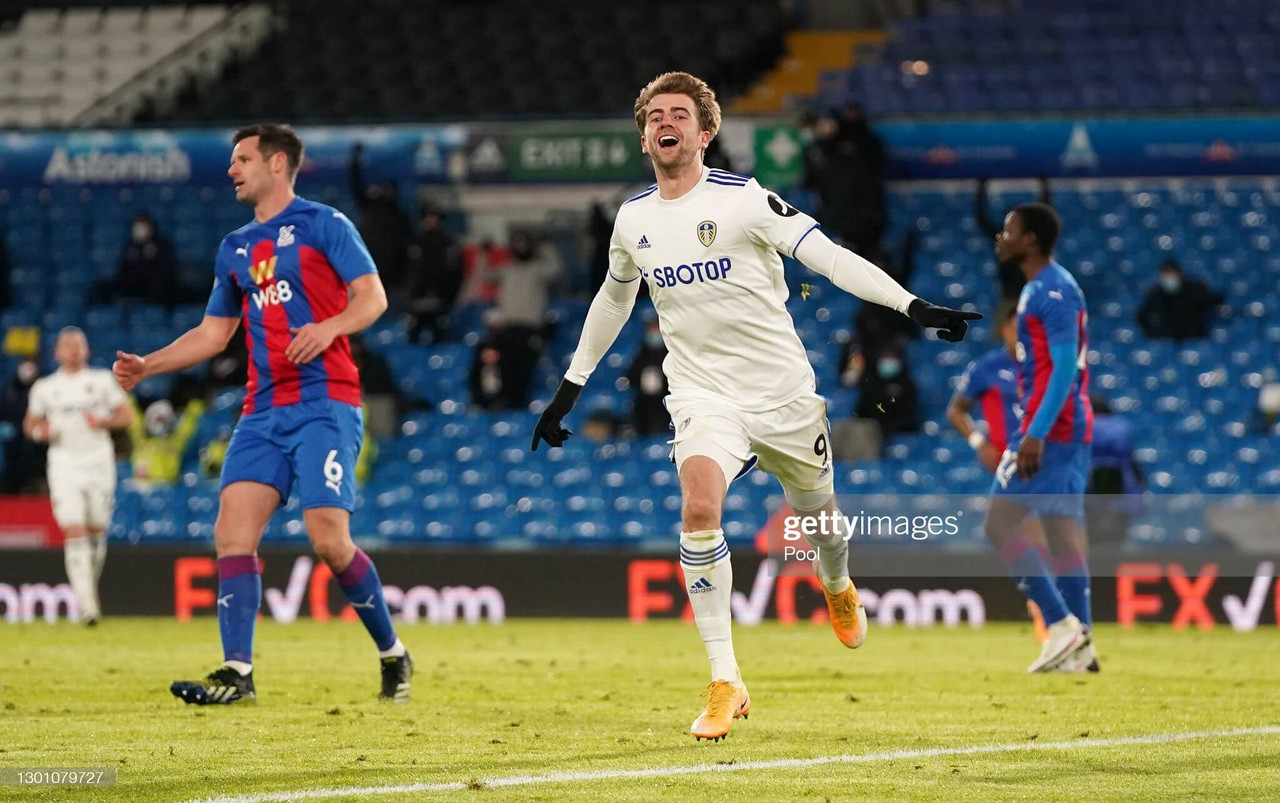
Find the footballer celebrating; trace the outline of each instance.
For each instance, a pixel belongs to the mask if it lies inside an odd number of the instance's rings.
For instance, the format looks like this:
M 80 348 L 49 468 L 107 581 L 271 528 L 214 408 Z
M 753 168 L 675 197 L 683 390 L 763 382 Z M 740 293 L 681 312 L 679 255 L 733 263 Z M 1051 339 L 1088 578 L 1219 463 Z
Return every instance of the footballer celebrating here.
M 170 692 L 190 704 L 227 704 L 256 697 L 252 672 L 254 627 L 262 597 L 261 564 L 256 553 L 264 527 L 297 482 L 307 535 L 317 555 L 328 565 L 375 643 L 381 660 L 381 697 L 399 702 L 408 700 L 413 663 L 394 630 L 377 573 L 368 556 L 353 544 L 348 525 L 354 502 L 355 463 L 363 440 L 360 384 L 347 336 L 369 327 L 387 308 L 385 291 L 369 253 L 351 221 L 333 208 L 297 197 L 292 187 L 303 158 L 303 143 L 289 126 L 260 124 L 236 131 L 229 170 L 237 200 L 253 206 L 254 220 L 224 238 L 216 255 L 214 286 L 202 322 L 164 348 L 143 357 L 120 352 L 113 372 L 126 391 L 147 376 L 181 370 L 221 353 L 243 319 L 250 358 L 246 399 L 224 460 L 215 537 L 218 571 L 217 611 L 225 663 L 202 680 L 173 682 Z
M 720 128 L 721 110 L 707 83 L 685 72 L 659 75 L 642 90 L 633 107 L 642 150 L 654 164 L 657 183 L 621 205 L 612 234 L 608 275 L 591 304 L 573 361 L 555 395 L 535 427 L 532 448 L 541 440 L 556 448 L 571 434 L 561 425 L 595 367 L 613 343 L 632 310 L 641 278 L 648 284 L 669 353 L 663 367 L 671 388 L 666 403 L 675 429 L 673 455 L 682 488 L 681 567 L 696 623 L 711 663 L 711 682 L 703 694 L 708 700 L 690 729 L 696 738 L 718 740 L 728 734 L 733 719 L 747 716 L 751 702 L 735 659 L 731 636 L 732 570 L 720 521 L 728 484 L 755 464 L 780 479 L 790 507 L 801 517 L 836 513 L 825 402 L 817 395 L 815 377 L 785 305 L 788 295 L 780 253 L 793 257 L 849 293 L 896 310 L 958 342 L 978 314 L 937 307 L 914 297 L 874 265 L 829 240 L 812 219 L 747 177 L 704 166 L 704 150 Z M 837 638 L 850 649 L 862 645 L 867 618 L 849 574 L 847 540 L 836 531 L 809 538 L 818 553 L 817 568 Z
M 1099 671 L 1090 631 L 1090 584 L 1083 519 L 1083 495 L 1090 467 L 1093 413 L 1088 394 L 1087 347 L 1087 312 L 1083 293 L 1070 273 L 1051 257 L 1062 227 L 1057 213 L 1045 203 L 1020 204 L 1008 214 L 995 245 L 999 260 L 1019 263 L 1027 281 L 1018 300 L 1015 357 L 1018 364 L 1018 387 L 1023 409 L 1019 429 L 1010 438 L 994 477 L 985 530 L 1021 591 L 1038 606 L 1049 631 L 1040 655 L 1029 667 L 1029 672 L 1066 671 Z M 1053 573 L 1036 545 L 1019 528 L 1032 511 L 1039 515 L 1052 557 Z
M 24 433 L 34 440 L 48 443 L 47 475 L 55 520 L 64 533 L 64 559 L 68 579 L 76 598 L 82 620 L 89 626 L 96 625 L 101 616 L 98 585 L 106 558 L 106 531 L 114 505 L 116 482 L 115 453 L 110 431 L 127 428 L 133 420 L 132 407 L 109 371 L 85 366 L 90 352 L 85 334 L 77 327 L 62 328 L 55 342 L 54 357 L 60 368 L 52 375 L 38 379 L 31 387 L 27 414 L 23 423 Z

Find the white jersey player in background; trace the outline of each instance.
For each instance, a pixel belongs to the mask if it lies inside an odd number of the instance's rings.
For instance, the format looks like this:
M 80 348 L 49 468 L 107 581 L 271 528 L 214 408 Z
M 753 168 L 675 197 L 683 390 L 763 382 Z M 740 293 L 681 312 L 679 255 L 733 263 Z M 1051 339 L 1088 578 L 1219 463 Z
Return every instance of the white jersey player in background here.
M 97 591 L 106 555 L 106 531 L 114 504 L 116 480 L 115 457 L 110 430 L 127 428 L 134 417 L 126 396 L 109 370 L 86 367 L 90 349 L 83 331 L 69 326 L 58 334 L 54 355 L 60 370 L 35 382 L 30 390 L 27 415 L 23 423 L 25 435 L 37 441 L 48 443 L 47 474 L 54 517 L 65 536 L 64 557 L 68 579 L 76 597 L 82 621 L 94 626 L 102 614 Z
M 712 682 L 704 693 L 707 703 L 690 729 L 697 739 L 725 737 L 735 717 L 746 717 L 751 703 L 735 660 L 730 631 L 732 571 L 720 520 L 728 484 L 754 462 L 780 480 L 789 503 L 798 516 L 836 512 L 825 402 L 816 392 L 815 376 L 785 305 L 788 295 L 779 252 L 795 258 L 849 293 L 904 313 L 923 326 L 940 328 L 943 339 L 958 341 L 978 314 L 938 307 L 916 298 L 874 265 L 829 240 L 813 220 L 749 178 L 703 166 L 703 152 L 720 127 L 721 113 L 713 91 L 697 77 L 677 72 L 660 75 L 640 93 L 634 108 L 642 149 L 654 163 L 657 183 L 621 205 L 611 241 L 609 273 L 589 310 L 576 354 L 558 390 L 536 425 L 533 442 L 560 446 L 570 433 L 560 425 L 595 367 L 611 346 L 632 310 L 641 278 L 647 282 L 669 353 L 663 365 L 671 389 L 666 402 L 675 429 L 673 453 L 682 487 L 681 567 L 695 620 L 710 659 Z M 849 574 L 847 541 L 836 531 L 808 539 L 818 552 L 817 568 L 837 638 L 851 649 L 862 645 L 867 619 Z

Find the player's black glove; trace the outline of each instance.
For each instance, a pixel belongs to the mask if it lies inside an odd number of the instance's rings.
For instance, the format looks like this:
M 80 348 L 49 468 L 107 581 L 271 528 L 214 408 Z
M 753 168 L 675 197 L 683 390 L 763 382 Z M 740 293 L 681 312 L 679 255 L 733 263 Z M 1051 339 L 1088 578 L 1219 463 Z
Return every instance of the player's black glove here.
M 938 329 L 938 337 L 944 341 L 957 342 L 963 340 L 968 328 L 967 321 L 980 319 L 984 316 L 979 313 L 952 309 L 935 305 L 916 297 L 910 304 L 907 313 L 910 318 L 922 327 Z
M 560 447 L 572 433 L 561 426 L 562 419 L 572 410 L 582 390 L 582 386 L 563 379 L 553 398 L 542 413 L 535 427 L 531 445 L 531 450 L 536 451 L 540 440 L 544 440 L 552 447 Z

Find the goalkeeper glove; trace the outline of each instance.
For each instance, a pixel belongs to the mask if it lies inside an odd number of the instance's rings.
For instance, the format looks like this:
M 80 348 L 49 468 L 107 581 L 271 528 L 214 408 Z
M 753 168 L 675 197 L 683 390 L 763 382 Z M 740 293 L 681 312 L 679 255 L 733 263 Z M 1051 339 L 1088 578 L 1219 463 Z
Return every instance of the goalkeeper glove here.
M 582 386 L 563 379 L 553 398 L 542 413 L 534 430 L 531 446 L 532 451 L 536 451 L 540 440 L 544 440 L 552 447 L 560 447 L 570 435 L 571 431 L 561 427 L 561 421 L 573 408 L 582 390 Z
M 952 309 L 932 304 L 917 297 L 910 303 L 907 313 L 910 318 L 922 327 L 939 329 L 938 338 L 950 342 L 962 341 L 968 329 L 967 321 L 980 319 L 984 317 L 979 313 Z

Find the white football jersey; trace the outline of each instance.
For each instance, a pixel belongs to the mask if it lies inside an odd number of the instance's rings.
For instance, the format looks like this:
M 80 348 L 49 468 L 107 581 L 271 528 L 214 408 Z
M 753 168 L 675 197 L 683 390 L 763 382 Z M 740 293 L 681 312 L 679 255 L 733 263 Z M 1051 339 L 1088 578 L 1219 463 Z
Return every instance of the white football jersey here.
M 701 181 L 682 197 L 669 201 L 661 198 L 656 184 L 622 204 L 617 216 L 610 247 L 610 271 L 616 280 L 626 282 L 642 278 L 647 282 L 669 353 L 663 364 L 673 398 L 699 397 L 724 402 L 746 411 L 761 412 L 778 408 L 815 389 L 816 379 L 786 306 L 789 293 L 779 252 L 792 256 L 800 242 L 819 224 L 758 184 L 755 179 L 704 167 Z
M 48 452 L 48 469 L 51 476 L 59 472 L 85 468 L 114 467 L 114 450 L 109 432 L 101 429 L 92 429 L 84 417 L 87 412 L 107 419 L 128 399 L 109 370 L 85 368 L 72 374 L 61 370 L 35 381 L 30 391 L 28 409 L 31 414 L 47 420 L 50 426 L 50 438 Z

